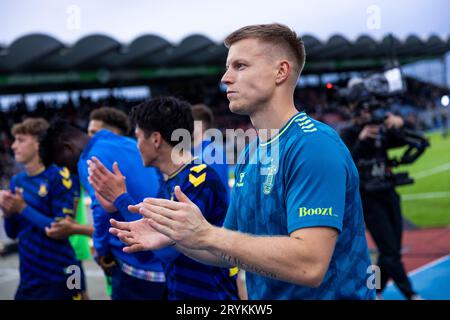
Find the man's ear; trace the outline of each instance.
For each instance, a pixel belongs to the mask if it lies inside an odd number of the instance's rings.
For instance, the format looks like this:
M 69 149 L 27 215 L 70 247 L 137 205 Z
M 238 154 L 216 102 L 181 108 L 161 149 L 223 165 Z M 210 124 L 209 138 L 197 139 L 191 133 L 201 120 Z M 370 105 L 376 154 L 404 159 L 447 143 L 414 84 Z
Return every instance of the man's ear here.
M 276 78 L 275 80 L 277 85 L 279 85 L 287 81 L 292 71 L 291 68 L 292 68 L 291 63 L 287 60 L 281 60 L 278 65 L 278 68 Z
M 152 133 L 150 137 L 151 141 L 157 150 L 161 145 L 162 143 L 162 136 L 160 132 L 155 131 L 155 132 Z
M 60 151 L 63 152 L 71 152 L 69 153 L 73 154 L 75 153 L 75 149 L 71 142 L 67 141 L 65 141 L 64 143 L 63 141 L 62 148 L 64 149 Z

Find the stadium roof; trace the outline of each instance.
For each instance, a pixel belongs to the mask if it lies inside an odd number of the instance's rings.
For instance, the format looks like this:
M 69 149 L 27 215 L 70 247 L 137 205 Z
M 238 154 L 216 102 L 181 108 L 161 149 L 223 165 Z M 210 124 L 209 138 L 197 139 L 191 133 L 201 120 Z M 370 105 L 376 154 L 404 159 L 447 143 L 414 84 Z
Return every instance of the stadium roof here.
M 4 91 L 5 87 L 30 86 L 54 82 L 59 84 L 88 81 L 108 83 L 114 80 L 138 80 L 185 76 L 207 75 L 220 74 L 223 70 L 227 52 L 223 44 L 214 42 L 205 36 L 197 34 L 186 37 L 178 44 L 171 43 L 165 39 L 152 34 L 140 36 L 127 45 L 123 44 L 108 36 L 97 34 L 84 37 L 71 46 L 66 45 L 57 39 L 44 34 L 30 34 L 17 39 L 7 47 L 0 47 L 0 91 Z M 383 66 L 392 55 L 396 56 L 402 64 L 428 58 L 440 57 L 450 50 L 450 38 L 442 39 L 437 36 L 431 36 L 427 39 L 421 39 L 413 34 L 402 41 L 393 36 L 386 36 L 380 42 L 366 35 L 362 35 L 354 42 L 340 35 L 334 35 L 324 42 L 310 35 L 303 35 L 307 54 L 307 63 L 304 73 L 339 72 L 343 71 L 367 69 Z

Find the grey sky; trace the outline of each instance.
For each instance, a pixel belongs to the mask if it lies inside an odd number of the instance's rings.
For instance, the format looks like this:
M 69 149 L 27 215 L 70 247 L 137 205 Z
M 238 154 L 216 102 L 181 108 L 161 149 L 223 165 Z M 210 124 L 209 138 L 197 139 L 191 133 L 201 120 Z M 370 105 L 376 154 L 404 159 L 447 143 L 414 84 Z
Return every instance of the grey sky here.
M 449 4 L 448 0 L 328 0 L 309 1 L 289 0 L 230 0 L 226 1 L 204 0 L 155 0 L 151 1 L 133 0 L 124 1 L 114 0 L 57 0 L 0 0 L 0 43 L 7 46 L 15 39 L 28 33 L 45 33 L 53 36 L 68 44 L 73 43 L 87 34 L 100 33 L 111 36 L 126 44 L 145 32 L 158 34 L 176 43 L 192 33 L 204 34 L 219 42 L 231 31 L 248 24 L 278 22 L 285 23 L 302 35 L 312 34 L 326 41 L 331 35 L 339 33 L 353 39 L 362 34 L 368 34 L 378 39 L 391 32 L 402 39 L 413 33 L 425 38 L 434 33 L 446 39 L 450 35 Z M 370 30 L 367 25 L 368 21 L 380 21 L 379 25 L 373 24 Z M 370 5 L 375 5 L 375 12 L 370 10 Z M 378 20 L 377 12 L 378 8 L 380 13 Z M 77 7 L 80 13 L 78 18 Z

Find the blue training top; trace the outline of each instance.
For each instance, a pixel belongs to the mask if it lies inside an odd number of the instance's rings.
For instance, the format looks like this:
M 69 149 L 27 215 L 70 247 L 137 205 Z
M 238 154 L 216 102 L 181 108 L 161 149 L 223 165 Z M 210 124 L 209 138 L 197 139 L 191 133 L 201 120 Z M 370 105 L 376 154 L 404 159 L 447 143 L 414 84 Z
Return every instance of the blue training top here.
M 93 213 L 94 226 L 95 230 L 93 236 L 94 246 L 99 256 L 103 256 L 110 252 L 121 262 L 136 268 L 149 271 L 162 272 L 163 270 L 160 260 L 150 251 L 129 254 L 122 251 L 124 244 L 116 237 L 109 233 L 110 224 L 109 219 L 113 218 L 120 221 L 133 221 L 142 218 L 141 216 L 127 211 L 124 213 L 108 213 L 100 205 L 95 196 L 95 191 L 88 181 L 88 168 L 87 161 L 93 156 L 97 157 L 104 165 L 108 170 L 112 171 L 113 162 L 117 162 L 120 170 L 126 178 L 126 185 L 128 193 L 135 203 L 141 202 L 145 197 L 155 197 L 160 186 L 161 174 L 154 168 L 144 168 L 137 146 L 136 141 L 130 138 L 117 135 L 107 130 L 99 130 L 90 140 L 81 154 L 78 164 L 78 171 L 81 183 L 91 198 L 92 202 L 91 206 Z
M 74 217 L 74 199 L 77 195 L 77 189 L 72 180 L 68 170 L 51 165 L 42 172 L 30 177 L 25 171 L 16 175 L 11 179 L 10 188 L 13 193 L 16 187 L 23 189 L 23 196 L 27 206 L 22 212 L 5 219 L 5 229 L 9 238 L 19 238 L 20 282 L 20 287 L 25 288 L 35 286 L 66 282 L 68 276 L 72 275 L 71 271 L 66 272 L 68 267 L 73 265 L 80 266 L 72 247 L 68 239 L 62 240 L 56 240 L 48 237 L 45 232 L 45 227 L 49 227 L 58 218 L 63 218 L 67 216 Z
M 371 264 L 365 235 L 363 213 L 359 191 L 359 177 L 350 153 L 336 132 L 328 126 L 309 117 L 304 113 L 298 113 L 267 143 L 259 143 L 258 138 L 244 150 L 240 157 L 235 172 L 236 182 L 232 193 L 230 206 L 224 224 L 226 228 L 256 235 L 287 235 L 299 229 L 314 227 L 330 227 L 338 230 L 339 234 L 330 264 L 322 283 L 318 288 L 311 288 L 272 279 L 248 272 L 246 278 L 249 299 L 374 299 L 375 290 L 369 290 L 366 283 L 368 278 L 367 269 Z

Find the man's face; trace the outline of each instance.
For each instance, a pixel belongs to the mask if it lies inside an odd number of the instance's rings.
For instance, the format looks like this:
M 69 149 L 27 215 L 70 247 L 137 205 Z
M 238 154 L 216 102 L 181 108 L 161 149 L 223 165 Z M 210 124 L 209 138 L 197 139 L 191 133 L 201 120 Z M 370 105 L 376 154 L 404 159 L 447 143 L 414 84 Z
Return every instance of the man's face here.
M 229 50 L 226 64 L 227 70 L 223 76 L 222 81 L 227 87 L 227 97 L 229 100 L 229 108 L 234 113 L 250 115 L 265 106 L 273 96 L 276 85 L 275 79 L 278 71 L 275 59 L 270 53 L 268 45 L 264 45 L 258 39 L 243 39 L 231 45 Z
M 22 164 L 26 164 L 33 160 L 36 157 L 38 157 L 39 145 L 37 138 L 31 135 L 27 134 L 16 134 L 14 137 L 15 139 L 12 145 L 12 149 L 14 153 L 15 161 Z
M 157 150 L 152 140 L 152 135 L 145 139 L 145 135 L 143 130 L 138 127 L 136 127 L 135 131 L 135 135 L 137 139 L 137 146 L 139 150 L 143 163 L 144 166 L 147 167 L 152 165 L 156 159 L 157 155 Z
M 103 121 L 99 120 L 90 120 L 88 127 L 88 133 L 89 137 L 92 137 L 94 135 L 103 128 L 104 128 L 104 124 Z

